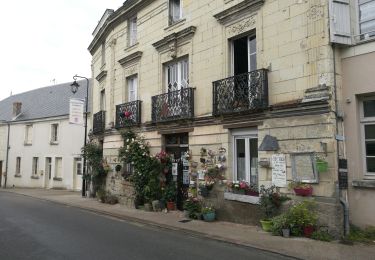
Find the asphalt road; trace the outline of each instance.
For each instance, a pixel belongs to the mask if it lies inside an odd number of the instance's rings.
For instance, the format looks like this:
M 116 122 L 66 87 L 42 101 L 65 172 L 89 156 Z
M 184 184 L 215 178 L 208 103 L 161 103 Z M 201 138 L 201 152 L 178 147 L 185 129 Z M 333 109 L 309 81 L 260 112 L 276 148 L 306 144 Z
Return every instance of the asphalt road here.
M 79 209 L 6 192 L 0 192 L 0 260 L 31 259 L 109 259 L 207 259 L 212 260 L 229 259 L 233 260 L 242 259 L 290 259 L 283 256 L 255 249 L 237 246 L 212 240 L 191 236 L 175 231 L 168 231 L 95 214 Z

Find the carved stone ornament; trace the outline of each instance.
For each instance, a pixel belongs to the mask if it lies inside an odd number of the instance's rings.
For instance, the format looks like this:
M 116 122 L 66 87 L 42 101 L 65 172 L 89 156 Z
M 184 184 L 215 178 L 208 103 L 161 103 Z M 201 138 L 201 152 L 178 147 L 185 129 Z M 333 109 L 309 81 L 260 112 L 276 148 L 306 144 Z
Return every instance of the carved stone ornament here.
M 227 28 L 227 35 L 229 38 L 240 34 L 244 32 L 248 31 L 255 28 L 256 20 L 255 15 L 252 16 L 241 21 Z
M 126 69 L 124 73 L 126 77 L 129 76 L 133 75 L 137 73 L 137 65 L 133 65 L 135 66 L 132 66 Z
M 322 6 L 318 5 L 311 6 L 307 13 L 307 16 L 310 20 L 315 21 L 316 21 L 324 17 L 324 11 Z

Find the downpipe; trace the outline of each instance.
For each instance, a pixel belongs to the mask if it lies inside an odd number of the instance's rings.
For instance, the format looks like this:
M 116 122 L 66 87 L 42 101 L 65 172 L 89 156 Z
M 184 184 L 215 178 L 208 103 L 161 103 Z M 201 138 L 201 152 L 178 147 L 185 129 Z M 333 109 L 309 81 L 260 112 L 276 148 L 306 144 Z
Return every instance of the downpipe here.
M 339 199 L 344 211 L 344 232 L 345 236 L 349 234 L 350 230 L 349 213 L 349 205 L 348 200 L 346 195 L 345 199 L 342 195 L 343 195 L 341 191 L 339 191 L 338 194 Z M 334 92 L 335 104 L 336 134 L 337 135 L 339 134 L 338 125 L 338 106 L 337 91 L 336 70 L 336 48 L 335 44 L 332 45 L 333 55 L 333 59 L 334 79 L 334 86 L 335 94 Z M 340 159 L 339 150 L 339 142 L 340 141 L 336 140 L 337 160 L 338 164 Z M 339 174 L 339 170 L 338 169 L 337 174 Z

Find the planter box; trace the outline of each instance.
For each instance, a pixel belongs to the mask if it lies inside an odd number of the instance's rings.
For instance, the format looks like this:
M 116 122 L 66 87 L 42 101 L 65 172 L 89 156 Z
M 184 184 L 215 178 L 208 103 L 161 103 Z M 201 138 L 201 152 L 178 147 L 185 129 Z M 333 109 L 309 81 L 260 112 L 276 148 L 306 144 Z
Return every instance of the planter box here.
M 242 202 L 252 204 L 259 204 L 259 197 L 254 196 L 244 195 L 236 194 L 228 192 L 224 192 L 224 199 L 229 200 Z
M 324 161 L 316 161 L 316 166 L 319 173 L 326 172 L 328 171 L 328 162 Z
M 313 189 L 312 187 L 308 189 L 298 188 L 294 188 L 294 191 L 296 195 L 301 196 L 312 196 Z

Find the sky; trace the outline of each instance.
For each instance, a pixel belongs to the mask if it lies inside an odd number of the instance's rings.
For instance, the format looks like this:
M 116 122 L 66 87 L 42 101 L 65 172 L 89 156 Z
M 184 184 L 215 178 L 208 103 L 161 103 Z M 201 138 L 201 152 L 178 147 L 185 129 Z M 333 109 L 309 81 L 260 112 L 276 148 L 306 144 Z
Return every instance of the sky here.
M 72 77 L 76 74 L 87 77 L 91 77 L 91 56 L 87 49 L 92 39 L 92 33 L 106 8 L 115 10 L 121 6 L 125 0 L 21 0 L 16 1 L 2 1 L 1 6 L 2 12 L 0 19 L 1 38 L 0 43 L 1 56 L 0 61 L 0 73 L 1 77 L 0 90 L 0 101 L 6 98 L 11 94 L 16 94 L 42 87 L 73 81 Z

